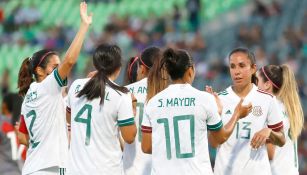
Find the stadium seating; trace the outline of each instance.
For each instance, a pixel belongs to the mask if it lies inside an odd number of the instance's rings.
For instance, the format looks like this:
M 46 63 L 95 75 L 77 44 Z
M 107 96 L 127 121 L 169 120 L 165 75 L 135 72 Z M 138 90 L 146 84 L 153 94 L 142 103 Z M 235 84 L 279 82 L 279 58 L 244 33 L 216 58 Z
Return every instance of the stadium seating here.
M 123 17 L 127 15 L 139 17 L 143 19 L 147 19 L 151 17 L 160 17 L 166 15 L 171 15 L 175 3 L 181 9 L 185 8 L 186 0 L 157 0 L 153 1 L 135 0 L 121 0 L 115 3 L 89 3 L 89 11 L 91 11 L 95 14 L 94 17 L 95 22 L 92 27 L 94 31 L 98 33 L 101 32 L 103 26 L 107 24 L 111 14 L 116 14 Z M 79 1 L 69 0 L 64 1 L 62 0 L 28 0 L 18 1 L 13 0 L 11 1 L 3 2 L 4 6 L 4 12 L 7 16 L 10 15 L 17 6 L 26 7 L 34 6 L 41 12 L 43 20 L 35 26 L 31 27 L 31 31 L 26 31 L 25 29 L 21 29 L 25 35 L 25 40 L 29 39 L 33 34 L 38 33 L 35 31 L 40 31 L 47 27 L 62 24 L 76 28 L 79 24 L 79 19 L 78 5 Z M 17 84 L 15 80 L 17 79 L 19 68 L 23 59 L 24 58 L 31 55 L 35 51 L 41 49 L 41 46 L 34 46 L 26 45 L 21 47 L 16 44 L 10 45 L 4 44 L 0 46 L 1 61 L 0 72 L 1 76 L 5 68 L 10 69 L 11 79 L 10 80 L 12 91 L 16 91 Z M 209 0 L 202 0 L 203 7 L 202 19 L 210 20 L 222 13 L 226 12 L 226 11 L 243 4 L 248 0 L 227 0 L 229 1 L 217 0 L 213 1 Z M 77 72 L 83 72 L 86 63 L 86 59 L 80 59 L 80 63 L 77 66 Z M 180 22 L 183 28 L 189 28 L 187 18 Z M 0 34 L 2 34 L 2 26 L 0 26 Z M 81 54 L 82 57 L 88 57 L 84 54 Z

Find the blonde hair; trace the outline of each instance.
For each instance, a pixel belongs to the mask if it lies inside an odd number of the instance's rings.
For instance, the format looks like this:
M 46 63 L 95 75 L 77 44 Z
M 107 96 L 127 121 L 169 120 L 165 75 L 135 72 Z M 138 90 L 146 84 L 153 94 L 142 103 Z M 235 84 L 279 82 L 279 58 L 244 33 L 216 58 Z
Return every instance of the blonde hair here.
M 304 116 L 303 111 L 298 93 L 298 89 L 295 77 L 293 72 L 287 65 L 283 65 L 279 67 L 281 67 L 282 71 L 283 82 L 282 85 L 277 93 L 277 97 L 282 101 L 286 109 L 287 113 L 289 117 L 290 125 L 291 139 L 293 140 L 297 140 L 303 128 L 304 122 Z
M 165 67 L 162 62 L 162 58 L 159 58 L 159 60 L 155 61 L 152 67 L 149 72 L 148 77 L 147 86 L 147 90 L 146 103 L 154 96 L 158 93 L 165 89 L 169 84 L 169 77 L 165 68 Z
M 304 122 L 304 116 L 301 104 L 298 93 L 298 89 L 294 73 L 291 70 L 287 65 L 283 65 L 279 66 L 275 65 L 268 65 L 261 68 L 260 75 L 265 82 L 270 81 L 272 85 L 272 90 L 274 95 L 276 95 L 278 99 L 282 101 L 286 109 L 287 114 L 289 117 L 290 126 L 291 140 L 297 140 L 303 128 Z

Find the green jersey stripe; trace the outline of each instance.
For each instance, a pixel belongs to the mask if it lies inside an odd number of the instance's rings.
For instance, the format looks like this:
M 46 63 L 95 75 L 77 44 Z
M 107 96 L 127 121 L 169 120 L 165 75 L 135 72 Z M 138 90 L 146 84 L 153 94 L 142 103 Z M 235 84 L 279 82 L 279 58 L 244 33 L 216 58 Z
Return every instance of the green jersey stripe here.
M 122 127 L 120 126 L 126 126 L 134 124 L 134 118 L 128 118 L 130 119 L 122 120 L 118 120 L 117 123 L 118 121 L 118 126 Z
M 223 125 L 222 121 L 218 122 L 217 124 L 213 125 L 207 125 L 208 130 L 215 131 L 216 131 L 222 128 L 223 126 Z
M 67 84 L 67 79 L 62 80 L 58 72 L 58 70 L 57 68 L 54 72 L 54 75 L 56 80 L 60 87 L 66 86 Z

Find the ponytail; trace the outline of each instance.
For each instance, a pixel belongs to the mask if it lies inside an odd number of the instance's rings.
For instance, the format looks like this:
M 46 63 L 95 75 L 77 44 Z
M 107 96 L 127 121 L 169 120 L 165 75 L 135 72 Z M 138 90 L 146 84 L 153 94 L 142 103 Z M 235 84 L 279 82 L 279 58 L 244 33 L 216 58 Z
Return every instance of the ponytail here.
M 253 75 L 252 73 L 251 82 L 252 83 L 256 85 L 258 84 L 258 80 L 256 76 L 256 73 L 254 73 Z
M 304 122 L 304 116 L 301 104 L 298 93 L 298 89 L 294 74 L 289 68 L 287 65 L 283 65 L 279 67 L 281 67 L 282 71 L 283 82 L 281 87 L 277 95 L 283 103 L 285 106 L 288 116 L 289 116 L 290 126 L 291 139 L 295 141 L 296 140 L 297 140 L 303 128 Z
M 163 59 L 162 63 L 163 65 L 165 64 L 166 69 L 172 80 L 176 80 L 181 78 L 185 75 L 184 74 L 188 68 L 193 66 L 193 60 L 187 52 L 183 50 L 178 50 L 176 51 L 170 48 L 166 50 L 165 50 L 163 54 Z
M 32 70 L 30 60 L 31 59 L 27 58 L 22 62 L 22 64 L 19 71 L 18 80 L 18 86 L 19 92 L 18 92 L 20 96 L 25 96 L 31 84 L 34 80 L 32 76 Z
M 156 61 L 155 61 L 152 67 L 149 72 L 148 76 L 147 87 L 147 91 L 146 102 L 147 102 L 154 96 L 158 93 L 165 89 L 169 84 L 169 78 L 165 67 L 162 63 L 162 58 L 160 58 Z
M 106 84 L 107 84 L 119 94 L 121 94 L 117 91 L 119 91 L 123 93 L 127 93 L 130 91 L 125 87 L 119 86 L 115 84 L 111 81 L 108 78 L 102 71 L 98 71 L 85 85 L 82 90 L 78 93 L 77 97 L 81 97 L 81 96 L 85 95 L 87 99 L 91 101 L 92 100 L 96 98 L 100 97 L 100 104 L 104 104 L 105 92 L 105 88 Z

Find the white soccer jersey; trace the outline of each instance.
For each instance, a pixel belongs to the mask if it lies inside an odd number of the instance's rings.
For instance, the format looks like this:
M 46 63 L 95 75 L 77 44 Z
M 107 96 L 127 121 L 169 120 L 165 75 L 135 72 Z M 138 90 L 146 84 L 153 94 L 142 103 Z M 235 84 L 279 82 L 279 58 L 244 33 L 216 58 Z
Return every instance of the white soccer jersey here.
M 67 83 L 61 79 L 56 68 L 55 70 L 40 83 L 34 82 L 31 85 L 23 101 L 21 113 L 24 117 L 29 135 L 29 147 L 27 151 L 27 157 L 21 174 L 29 174 L 50 167 L 57 166 L 62 168 L 66 166 L 68 155 L 68 141 L 66 131 L 65 113 L 64 102 L 61 91 L 63 86 Z
M 252 112 L 246 117 L 238 121 L 234 130 L 229 139 L 218 148 L 214 171 L 215 175 L 266 175 L 271 175 L 271 170 L 266 147 L 263 146 L 257 150 L 252 149 L 250 143 L 255 133 L 266 127 L 268 127 L 276 131 L 280 130 L 283 126 L 281 109 L 280 111 L 277 107 L 276 98 L 269 94 L 262 91 L 258 90 L 255 84 L 252 89 L 245 98 L 243 104 L 247 104 L 251 102 L 253 107 Z M 232 116 L 236 106 L 239 103 L 240 99 L 234 92 L 230 86 L 224 91 L 218 94 L 223 104 L 222 119 L 224 124 L 228 123 Z
M 223 124 L 219 116 L 214 97 L 206 92 L 200 91 L 194 88 L 189 84 L 173 84 L 155 96 L 150 100 L 145 108 L 145 114 L 142 125 L 142 132 L 152 132 L 152 174 L 155 175 L 171 175 L 169 174 L 184 175 L 188 174 L 199 175 L 211 175 L 213 174 L 209 157 L 208 148 L 207 130 L 218 130 L 222 128 Z
M 105 97 L 103 106 L 100 103 L 100 98 L 97 98 L 89 102 L 85 96 L 77 97 L 78 92 L 82 90 L 85 85 L 90 79 L 86 79 L 80 79 L 75 81 L 70 88 L 68 95 L 68 106 L 67 110 L 71 112 L 71 139 L 69 155 L 69 165 L 67 170 L 68 174 L 75 175 L 108 175 L 112 174 L 116 175 L 120 175 L 124 174 L 122 156 L 119 139 L 119 127 L 126 126 L 134 124 L 131 95 L 122 93 L 111 88 L 110 86 L 106 85 L 105 92 Z
M 141 137 L 142 139 L 141 124 L 143 119 L 144 113 L 144 106 L 146 98 L 147 92 L 147 78 L 143 79 L 127 86 L 127 87 L 132 94 L 134 94 L 134 95 L 137 100 L 137 112 L 135 118 L 137 129 L 137 135 L 135 141 L 131 144 L 127 144 L 127 142 L 124 146 L 124 153 L 123 158 L 125 173 L 127 175 L 147 175 L 151 174 L 151 155 L 147 154 L 144 154 L 141 149 Z
M 282 110 L 283 114 L 283 122 L 284 126 L 283 129 L 285 134 L 286 142 L 284 146 L 280 147 L 276 146 L 273 160 L 271 162 L 272 175 L 299 175 L 298 166 L 297 143 L 298 142 L 291 140 L 290 125 L 288 116 L 285 108 L 282 102 L 278 100 L 279 111 L 280 110 Z

